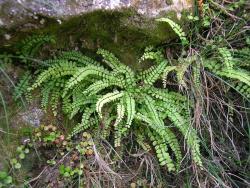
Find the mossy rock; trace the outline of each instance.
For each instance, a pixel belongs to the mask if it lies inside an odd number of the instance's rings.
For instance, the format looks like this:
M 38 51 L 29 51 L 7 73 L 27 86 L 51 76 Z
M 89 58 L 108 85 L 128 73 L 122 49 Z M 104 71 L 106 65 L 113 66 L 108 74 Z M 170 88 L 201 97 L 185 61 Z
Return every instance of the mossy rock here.
M 22 29 L 17 32 L 17 28 L 13 30 L 15 37 L 7 43 L 14 43 L 30 35 L 43 33 L 56 35 L 57 43 L 52 48 L 63 50 L 71 50 L 78 49 L 84 53 L 89 53 L 93 54 L 99 48 L 103 48 L 110 51 L 120 58 L 120 60 L 126 64 L 131 66 L 134 68 L 138 68 L 139 66 L 136 62 L 147 46 L 153 45 L 153 46 L 168 42 L 177 37 L 168 24 L 159 22 L 156 22 L 154 18 L 149 18 L 139 14 L 135 11 L 131 9 L 125 9 L 114 11 L 106 10 L 98 10 L 78 16 L 74 16 L 65 20 L 60 21 L 56 18 L 51 18 L 41 17 L 38 19 L 44 19 L 45 23 L 41 28 L 29 30 L 24 30 Z M 173 10 L 172 12 L 167 12 L 167 16 L 177 21 L 176 14 Z

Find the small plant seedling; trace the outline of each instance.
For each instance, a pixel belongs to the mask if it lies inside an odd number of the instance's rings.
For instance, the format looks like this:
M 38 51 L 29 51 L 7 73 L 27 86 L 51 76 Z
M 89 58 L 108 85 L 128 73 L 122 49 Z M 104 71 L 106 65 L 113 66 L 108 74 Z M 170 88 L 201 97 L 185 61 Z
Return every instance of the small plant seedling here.
M 12 184 L 13 180 L 11 176 L 9 176 L 7 172 L 3 171 L 0 171 L 0 188 L 4 187 L 8 187 Z
M 60 165 L 59 170 L 60 175 L 62 175 L 64 177 L 72 177 L 77 174 L 80 175 L 82 175 L 83 171 L 78 169 L 79 168 L 72 169 L 71 167 L 63 165 Z
M 54 166 L 56 163 L 56 161 L 52 159 L 51 160 L 47 160 L 47 164 L 48 164 L 52 166 Z

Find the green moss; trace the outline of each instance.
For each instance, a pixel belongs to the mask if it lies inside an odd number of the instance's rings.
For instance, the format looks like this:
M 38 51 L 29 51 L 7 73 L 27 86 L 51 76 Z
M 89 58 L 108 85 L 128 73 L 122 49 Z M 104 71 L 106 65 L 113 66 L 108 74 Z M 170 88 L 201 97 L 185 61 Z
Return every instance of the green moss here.
M 176 37 L 167 24 L 154 22 L 154 19 L 145 18 L 139 15 L 131 9 L 125 9 L 121 11 L 104 11 L 100 10 L 74 17 L 64 21 L 60 24 L 54 19 L 46 19 L 46 24 L 44 28 L 27 33 L 19 33 L 21 39 L 26 35 L 30 35 L 36 33 L 45 33 L 54 34 L 57 38 L 57 44 L 52 48 L 67 50 L 75 49 L 76 47 L 82 51 L 91 51 L 95 52 L 97 48 L 103 48 L 109 50 L 121 59 L 125 64 L 130 65 L 134 68 L 139 67 L 135 63 L 143 52 L 145 47 L 151 45 L 157 45 L 168 42 L 171 39 Z

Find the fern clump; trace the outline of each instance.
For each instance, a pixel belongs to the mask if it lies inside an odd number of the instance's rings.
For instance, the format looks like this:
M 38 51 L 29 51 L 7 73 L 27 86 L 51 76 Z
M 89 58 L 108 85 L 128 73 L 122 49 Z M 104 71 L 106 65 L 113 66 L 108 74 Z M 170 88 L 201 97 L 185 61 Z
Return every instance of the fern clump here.
M 171 92 L 166 89 L 155 88 L 154 83 L 163 77 L 169 69 L 170 65 L 159 52 L 146 51 L 140 61 L 147 59 L 155 60 L 156 65 L 138 74 L 130 68 L 122 63 L 111 53 L 105 50 L 101 49 L 96 52 L 103 57 L 102 63 L 97 62 L 85 56 L 78 52 L 66 52 L 61 54 L 54 62 L 49 68 L 41 73 L 33 85 L 29 90 L 33 90 L 39 87 L 42 87 L 42 106 L 46 108 L 49 102 L 55 116 L 59 102 L 62 101 L 63 110 L 71 119 L 77 114 L 82 114 L 82 120 L 74 129 L 71 136 L 99 124 L 103 125 L 103 133 L 106 138 L 108 133 L 113 133 L 115 140 L 115 146 L 119 147 L 123 138 L 132 130 L 136 132 L 141 131 L 138 136 L 139 144 L 144 146 L 144 148 L 150 148 L 144 143 L 142 138 L 148 137 L 152 142 L 155 149 L 161 165 L 166 165 L 169 171 L 174 171 L 179 169 L 183 157 L 180 143 L 175 134 L 177 130 L 183 135 L 190 150 L 194 161 L 197 165 L 202 166 L 199 145 L 199 140 L 196 131 L 190 125 L 190 121 L 189 104 L 186 98 L 179 93 Z M 171 122 L 171 126 L 165 122 Z

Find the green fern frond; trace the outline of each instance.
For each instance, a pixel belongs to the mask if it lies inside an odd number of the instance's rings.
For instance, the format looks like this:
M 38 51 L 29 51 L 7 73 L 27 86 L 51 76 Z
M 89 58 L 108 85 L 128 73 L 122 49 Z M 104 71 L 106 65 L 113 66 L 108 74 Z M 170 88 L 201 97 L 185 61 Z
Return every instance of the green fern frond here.
M 49 69 L 41 73 L 38 77 L 36 81 L 29 90 L 32 90 L 40 86 L 41 84 L 49 79 L 54 79 L 62 77 L 68 75 L 72 75 L 77 71 L 78 67 L 76 67 L 74 63 L 63 60 L 58 64 L 52 65 Z
M 140 131 L 137 131 L 136 134 L 136 142 L 146 151 L 150 151 L 151 150 L 151 146 L 144 140 L 146 140 L 146 136 L 140 133 L 141 129 Z
M 185 32 L 184 32 L 180 26 L 181 25 L 179 25 L 170 19 L 168 18 L 158 18 L 160 19 L 156 19 L 156 21 L 165 22 L 167 22 L 171 27 L 174 31 L 179 37 L 181 41 L 182 45 L 186 45 L 189 44 L 188 40 L 187 40 Z
M 146 94 L 144 99 L 147 110 L 147 112 L 148 112 L 150 116 L 156 124 L 156 125 L 160 127 L 164 127 L 164 123 L 159 116 L 159 114 L 158 114 L 156 109 L 155 108 L 155 103 L 153 99 L 147 95 Z
M 97 54 L 101 55 L 103 57 L 103 61 L 113 70 L 117 71 L 120 70 L 120 64 L 121 64 L 120 62 L 113 54 L 106 50 L 102 49 L 98 49 Z
M 90 104 L 95 104 L 97 100 L 96 97 L 81 97 L 83 98 L 79 98 L 78 100 L 75 100 L 70 104 L 69 109 L 69 115 L 70 113 L 69 118 L 71 119 L 78 113 L 79 113 L 81 109 L 83 109 L 84 106 Z
M 28 72 L 26 72 L 20 79 L 19 83 L 15 86 L 13 96 L 14 100 L 16 101 L 23 95 L 25 95 L 27 100 L 28 99 L 31 97 L 28 97 L 30 93 L 29 91 L 28 93 L 28 89 L 30 86 L 32 77 L 30 73 Z
M 221 71 L 217 71 L 216 73 L 221 76 L 224 77 L 228 77 L 226 78 L 238 80 L 248 85 L 249 87 L 250 85 L 250 73 L 244 70 L 240 69 L 235 70 L 233 69 L 222 69 Z
M 167 116 L 174 124 L 180 131 L 182 133 L 186 140 L 189 148 L 191 149 L 192 156 L 194 161 L 197 165 L 202 166 L 200 150 L 199 140 L 197 135 L 192 127 L 190 127 L 187 121 L 188 119 L 187 117 L 183 118 L 176 110 L 175 106 L 171 106 L 169 105 L 167 109 L 166 107 L 166 112 Z
M 232 55 L 233 53 L 233 57 L 235 64 L 236 65 L 238 66 L 236 67 L 249 67 L 250 65 L 250 48 L 243 48 L 239 50 L 233 50 Z
M 165 59 L 163 53 L 159 50 L 155 52 L 151 49 L 149 50 L 145 50 L 144 54 L 142 56 L 139 60 L 139 63 L 143 62 L 141 61 L 150 60 L 155 60 L 156 63 L 159 64 L 163 61 L 165 61 Z
M 55 88 L 51 91 L 53 91 L 51 95 L 51 100 L 50 98 L 51 104 L 51 108 L 54 116 L 56 116 L 58 111 L 57 109 L 58 107 L 59 101 L 61 94 L 61 89 L 59 88 Z
M 233 87 L 234 85 L 234 89 L 235 89 L 242 95 L 249 99 L 250 99 L 250 86 L 242 82 L 238 82 L 236 83 L 232 83 Z
M 114 127 L 118 126 L 118 125 L 122 120 L 124 118 L 125 112 L 125 106 L 121 103 L 120 102 L 117 106 L 117 116 L 116 120 L 114 124 Z
M 167 85 L 167 77 L 170 72 L 177 69 L 177 67 L 175 66 L 167 66 L 164 71 L 163 76 L 162 74 L 163 86 L 165 89 Z
M 115 81 L 111 82 L 113 81 L 105 80 L 102 80 L 95 82 L 83 91 L 83 94 L 86 95 L 94 95 L 103 90 L 109 87 L 114 87 L 112 88 L 116 87 L 121 88 L 123 87 L 123 83 L 119 83 L 119 80 Z
M 18 46 L 19 50 L 20 48 L 19 55 L 26 57 L 34 57 L 34 56 L 39 50 L 43 45 L 50 43 L 54 44 L 56 42 L 55 40 L 55 36 L 49 35 L 35 35 L 28 37 L 23 40 Z
M 123 64 L 111 53 L 103 49 L 98 49 L 97 54 L 102 55 L 104 62 L 112 69 L 114 74 L 118 74 L 123 73 L 126 78 L 130 84 L 133 84 L 134 82 L 134 72 L 127 66 Z
M 95 119 L 93 118 L 92 120 L 91 116 L 95 111 L 95 107 L 93 104 L 93 106 L 85 108 L 85 110 L 82 116 L 82 118 L 81 123 L 74 127 L 74 128 L 71 134 L 71 137 L 75 135 L 80 133 L 80 132 L 84 131 L 88 128 L 96 123 Z
M 151 84 L 155 83 L 156 80 L 158 80 L 160 75 L 162 75 L 162 74 L 166 68 L 167 67 L 167 63 L 166 61 L 162 61 L 162 62 L 153 68 L 151 72 L 146 75 L 142 76 L 144 77 L 143 79 L 144 83 L 148 85 L 153 85 Z
M 102 107 L 107 103 L 117 100 L 117 99 L 122 97 L 124 94 L 123 92 L 115 91 L 111 93 L 108 93 L 103 96 L 99 99 L 98 100 L 96 104 L 96 110 L 98 113 L 100 118 L 102 119 Z
M 159 161 L 162 166 L 166 165 L 168 169 L 168 171 L 175 171 L 176 169 L 175 165 L 168 151 L 168 149 L 164 139 L 160 136 L 157 136 L 157 133 L 151 132 L 153 131 L 148 130 L 148 135 L 155 148 L 156 154 Z
M 123 120 L 125 113 L 125 107 L 122 102 L 118 104 L 117 107 L 117 117 L 114 124 L 115 132 L 115 147 L 119 147 L 120 146 L 121 138 L 123 130 L 122 131 L 122 126 L 118 126 L 120 125 L 122 120 Z
M 125 100 L 127 112 L 127 116 L 126 125 L 127 128 L 130 128 L 131 125 L 135 115 L 136 114 L 135 105 L 136 104 L 134 99 L 131 95 L 127 94 L 125 94 Z
M 226 48 L 218 48 L 218 50 L 220 54 L 222 57 L 223 63 L 225 63 L 225 64 L 228 69 L 232 69 L 234 65 L 233 58 L 230 51 Z
M 68 61 L 72 61 L 80 64 L 81 65 L 86 65 L 84 66 L 91 65 L 100 66 L 100 63 L 86 56 L 85 56 L 79 52 L 75 51 L 68 51 L 66 52 L 62 52 L 60 56 L 59 55 L 59 59 L 64 59 Z
M 72 88 L 77 84 L 82 81 L 88 76 L 90 75 L 94 76 L 98 76 L 102 78 L 107 78 L 107 80 L 110 76 L 109 75 L 109 71 L 108 71 L 101 67 L 93 66 L 90 65 L 83 68 L 78 69 L 75 73 L 69 80 L 66 84 L 66 86 L 64 90 L 64 94 L 62 95 L 66 95 L 67 91 Z
M 46 111 L 47 108 L 49 103 L 50 95 L 54 87 L 55 82 L 50 82 L 48 83 L 42 87 L 41 92 L 42 97 L 41 102 L 41 107 Z

